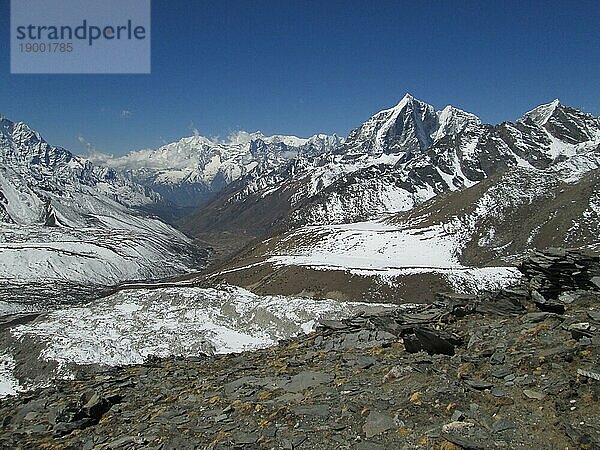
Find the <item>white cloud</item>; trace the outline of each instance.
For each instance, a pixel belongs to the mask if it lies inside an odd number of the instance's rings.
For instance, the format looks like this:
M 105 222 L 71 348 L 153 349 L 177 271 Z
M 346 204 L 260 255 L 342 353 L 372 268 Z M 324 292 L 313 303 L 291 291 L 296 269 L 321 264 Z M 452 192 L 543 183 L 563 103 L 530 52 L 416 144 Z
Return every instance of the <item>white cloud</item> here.
M 200 136 L 200 134 L 199 130 L 195 127 L 193 122 L 191 120 L 190 123 L 188 127 L 189 130 L 193 132 L 194 136 Z
M 112 158 L 113 158 L 113 154 L 107 154 L 97 150 L 95 145 L 88 141 L 83 135 L 79 135 L 77 139 L 87 149 L 83 156 L 93 162 L 100 163 L 105 163 Z
M 84 136 L 80 135 L 78 137 L 79 142 L 85 146 L 88 151 L 95 151 L 95 146 L 87 140 Z
M 128 119 L 133 117 L 133 113 L 131 111 L 127 110 L 122 110 L 120 113 L 120 117 L 124 119 Z

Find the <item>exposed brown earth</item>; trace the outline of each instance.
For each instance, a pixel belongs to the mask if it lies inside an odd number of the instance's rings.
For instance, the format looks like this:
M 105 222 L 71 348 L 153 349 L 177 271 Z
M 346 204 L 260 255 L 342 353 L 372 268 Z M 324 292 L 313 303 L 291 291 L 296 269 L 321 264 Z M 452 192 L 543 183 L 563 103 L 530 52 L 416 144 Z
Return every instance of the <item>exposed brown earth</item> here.
M 451 286 L 443 277 L 437 274 L 419 274 L 403 276 L 392 283 L 384 281 L 377 275 L 369 276 L 353 274 L 349 272 L 340 270 L 320 270 L 302 266 L 293 265 L 278 267 L 268 263 L 261 263 L 258 265 L 211 275 L 207 279 L 244 287 L 258 294 L 265 295 L 279 295 L 302 296 L 353 301 L 382 302 L 401 304 L 408 303 L 427 303 L 433 300 L 437 292 L 450 290 Z

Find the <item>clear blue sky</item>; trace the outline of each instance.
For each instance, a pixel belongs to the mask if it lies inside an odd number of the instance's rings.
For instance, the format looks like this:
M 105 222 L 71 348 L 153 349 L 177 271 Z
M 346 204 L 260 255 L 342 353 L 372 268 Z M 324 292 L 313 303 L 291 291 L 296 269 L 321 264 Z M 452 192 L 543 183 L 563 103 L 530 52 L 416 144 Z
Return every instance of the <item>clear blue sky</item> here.
M 53 143 L 80 153 L 86 150 L 77 137 L 82 136 L 99 150 L 118 154 L 133 149 L 159 146 L 161 142 L 176 140 L 197 128 L 204 136 L 224 136 L 238 129 L 305 136 L 320 132 L 346 134 L 373 113 L 396 103 L 407 91 L 439 108 L 449 103 L 475 113 L 488 123 L 515 119 L 528 109 L 555 98 L 594 114 L 600 115 L 600 7 L 597 1 L 406 1 L 216 0 L 152 0 L 152 75 L 10 75 L 8 45 L 3 45 L 0 54 L 0 112 L 12 119 L 28 122 Z M 9 0 L 1 0 L 0 27 L 5 43 L 9 38 Z

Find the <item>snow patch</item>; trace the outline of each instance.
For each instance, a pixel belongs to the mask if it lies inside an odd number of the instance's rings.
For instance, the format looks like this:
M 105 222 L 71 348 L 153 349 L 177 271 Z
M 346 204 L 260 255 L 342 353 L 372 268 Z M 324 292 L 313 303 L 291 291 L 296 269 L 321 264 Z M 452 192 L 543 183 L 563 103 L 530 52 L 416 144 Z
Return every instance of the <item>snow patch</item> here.
M 125 290 L 86 306 L 59 310 L 42 316 L 35 321 L 15 328 L 11 331 L 17 338 L 24 339 L 31 335 L 46 343 L 41 358 L 57 361 L 64 368 L 68 363 L 120 365 L 141 363 L 150 355 L 162 356 L 177 355 L 190 356 L 213 351 L 218 354 L 246 351 L 275 345 L 279 340 L 310 331 L 319 319 L 337 319 L 350 316 L 361 311 L 378 311 L 399 307 L 394 305 L 344 302 L 275 296 L 259 296 L 239 287 L 223 286 L 217 289 L 189 287 Z
M 14 358 L 10 354 L 0 353 L 0 399 L 10 395 L 14 395 L 22 389 L 18 381 L 14 376 L 13 373 L 15 366 Z

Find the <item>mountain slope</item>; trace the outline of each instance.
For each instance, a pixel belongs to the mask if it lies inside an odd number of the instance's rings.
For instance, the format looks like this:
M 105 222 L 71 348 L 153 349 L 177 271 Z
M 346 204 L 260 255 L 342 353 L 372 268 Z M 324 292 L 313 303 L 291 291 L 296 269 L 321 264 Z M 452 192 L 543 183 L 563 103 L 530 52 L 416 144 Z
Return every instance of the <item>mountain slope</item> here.
M 0 311 L 11 311 L 16 308 L 5 302 L 41 303 L 68 301 L 87 296 L 98 286 L 110 286 L 123 281 L 165 277 L 188 272 L 203 266 L 204 252 L 194 247 L 187 237 L 159 220 L 134 211 L 132 207 L 155 201 L 155 194 L 108 169 L 73 155 L 65 149 L 49 145 L 41 136 L 22 123 L 13 123 L 3 118 L 0 130 L 0 221 L 2 225 L 0 236 Z
M 490 176 L 510 168 L 523 167 L 546 168 L 567 158 L 594 148 L 600 143 L 600 119 L 554 102 L 537 108 L 515 123 L 507 122 L 494 126 L 471 123 L 456 133 L 444 136 L 418 155 L 406 155 L 394 165 L 371 166 L 339 179 L 331 186 L 297 207 L 292 216 L 294 223 L 340 223 L 367 219 L 377 214 L 409 210 L 426 200 L 444 192 L 462 190 Z M 537 113 L 549 116 L 544 123 L 537 123 L 529 118 Z
M 305 224 L 337 224 L 365 220 L 384 214 L 407 211 L 442 193 L 466 189 L 486 178 L 510 168 L 523 167 L 543 169 L 574 155 L 586 152 L 600 144 L 600 119 L 562 105 L 557 101 L 538 107 L 516 122 L 506 122 L 495 126 L 482 124 L 476 116 L 450 106 L 439 111 L 407 94 L 395 107 L 379 112 L 351 133 L 344 143 L 330 152 L 299 160 L 271 171 L 251 173 L 229 186 L 219 197 L 184 220 L 182 224 L 190 234 L 214 242 L 223 237 L 238 236 L 244 243 L 256 237 L 266 237 Z
M 328 190 L 335 190 L 335 186 L 345 179 L 362 170 L 369 170 L 379 165 L 392 167 L 404 158 L 408 159 L 420 154 L 430 145 L 446 135 L 480 123 L 476 116 L 449 106 L 441 112 L 407 94 L 395 107 L 380 112 L 352 132 L 343 143 L 324 152 L 297 159 L 286 165 L 262 172 L 254 171 L 230 186 L 216 199 L 183 221 L 184 228 L 192 234 L 199 236 L 223 233 L 254 237 L 272 234 L 272 227 L 278 227 L 288 218 L 290 211 L 302 208 L 305 204 Z M 235 218 L 246 217 L 243 223 Z
M 518 275 L 512 266 L 530 250 L 552 246 L 600 248 L 600 242 L 600 146 L 595 146 L 540 169 L 532 166 L 510 167 L 466 189 L 439 195 L 407 212 L 397 213 L 380 220 L 332 225 L 312 225 L 295 228 L 259 243 L 213 274 L 214 279 L 247 287 L 259 293 L 284 292 L 289 294 L 310 293 L 318 296 L 356 299 L 418 302 L 431 301 L 436 291 L 445 290 L 472 293 L 501 286 L 516 281 Z

